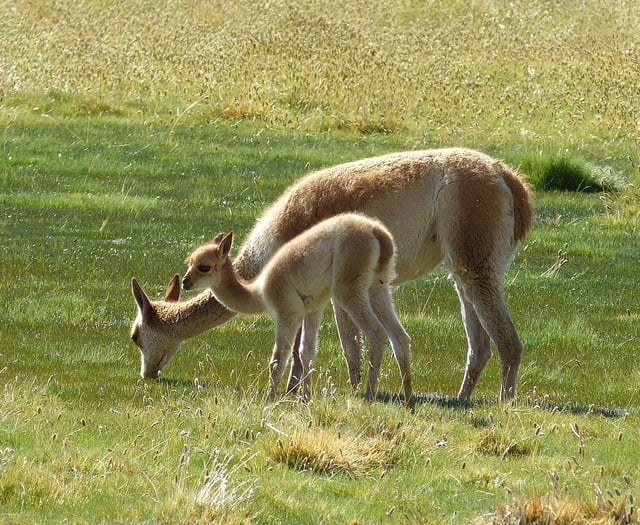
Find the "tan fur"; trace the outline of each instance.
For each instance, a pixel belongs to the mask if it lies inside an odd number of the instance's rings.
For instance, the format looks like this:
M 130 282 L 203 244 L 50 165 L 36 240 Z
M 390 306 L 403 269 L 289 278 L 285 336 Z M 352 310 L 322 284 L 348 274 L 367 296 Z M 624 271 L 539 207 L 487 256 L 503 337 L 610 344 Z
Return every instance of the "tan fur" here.
M 518 242 L 523 240 L 531 224 L 532 214 L 528 189 L 515 172 L 504 164 L 480 152 L 459 148 L 397 153 L 339 165 L 309 174 L 295 183 L 265 211 L 245 240 L 234 263 L 236 271 L 244 279 L 253 279 L 282 244 L 322 219 L 344 212 L 355 211 L 380 220 L 392 233 L 397 250 L 395 283 L 400 283 L 425 275 L 443 260 L 450 273 L 459 296 L 468 345 L 465 373 L 458 395 L 465 400 L 469 397 L 491 354 L 491 339 L 495 343 L 502 361 L 503 373 L 500 398 L 509 398 L 515 395 L 516 376 L 522 352 L 522 345 L 506 309 L 502 289 L 503 277 Z M 348 316 L 338 308 L 334 312 L 347 363 L 357 362 L 360 354 L 358 331 Z M 211 298 L 211 327 L 225 321 L 231 314 Z M 295 351 L 290 388 L 295 388 L 295 379 L 300 377 L 301 364 Z M 162 340 L 162 329 L 154 326 L 156 340 Z M 145 353 L 154 354 L 155 346 L 143 348 L 143 362 Z M 188 323 L 190 318 L 186 315 L 183 322 Z
M 320 222 L 300 234 L 280 248 L 269 261 L 256 279 L 250 282 L 241 280 L 235 271 L 229 254 L 232 237 L 220 235 L 210 242 L 196 248 L 186 260 L 189 267 L 183 279 L 183 288 L 211 288 L 219 301 L 232 310 L 243 313 L 255 314 L 267 312 L 274 318 L 276 339 L 269 368 L 270 372 L 269 399 L 273 400 L 291 352 L 298 330 L 302 327 L 301 357 L 303 366 L 304 387 L 303 398 L 308 401 L 310 394 L 309 374 L 317 353 L 317 337 L 321 316 L 330 297 L 336 306 L 347 312 L 356 326 L 365 333 L 370 344 L 370 364 L 366 398 L 374 399 L 378 373 L 384 348 L 389 339 L 401 372 L 406 403 L 409 407 L 413 406 L 410 371 L 409 337 L 394 314 L 389 285 L 394 275 L 394 246 L 392 236 L 382 224 L 364 216 L 353 214 L 341 214 Z
M 220 305 L 209 290 L 188 301 L 178 302 L 180 291 L 180 276 L 176 274 L 171 280 L 163 300 L 151 301 L 134 277 L 131 282 L 132 292 L 138 307 L 138 314 L 132 325 L 130 335 L 132 340 L 141 350 L 141 378 L 157 378 L 160 372 L 177 351 L 182 341 L 200 334 L 236 315 L 235 313 L 225 309 L 221 316 Z

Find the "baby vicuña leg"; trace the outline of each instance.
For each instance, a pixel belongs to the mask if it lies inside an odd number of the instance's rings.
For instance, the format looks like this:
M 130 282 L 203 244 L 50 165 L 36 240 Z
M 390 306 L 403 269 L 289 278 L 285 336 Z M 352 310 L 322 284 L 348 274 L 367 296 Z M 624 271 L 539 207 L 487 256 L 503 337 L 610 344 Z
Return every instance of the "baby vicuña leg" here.
M 373 311 L 384 327 L 385 330 L 391 344 L 394 356 L 399 368 L 402 380 L 405 403 L 409 408 L 413 408 L 415 404 L 415 400 L 413 396 L 411 373 L 410 338 L 398 318 L 394 310 L 390 289 L 385 283 L 374 283 L 369 291 L 370 298 Z

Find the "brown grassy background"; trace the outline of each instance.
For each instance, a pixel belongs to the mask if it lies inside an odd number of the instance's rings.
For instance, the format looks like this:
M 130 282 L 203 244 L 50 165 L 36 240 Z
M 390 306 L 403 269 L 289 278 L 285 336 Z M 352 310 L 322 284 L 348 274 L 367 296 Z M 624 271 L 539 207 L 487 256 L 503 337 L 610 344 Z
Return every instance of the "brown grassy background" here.
M 636 96 L 640 84 L 639 11 L 636 0 L 494 1 L 352 0 L 344 3 L 327 0 L 195 1 L 37 1 L 0 2 L 0 96 L 53 90 L 112 100 L 150 100 L 165 98 L 202 102 L 230 117 L 253 117 L 303 127 L 347 127 L 365 130 L 418 129 L 444 137 L 459 134 L 500 140 L 513 133 L 542 142 L 565 136 L 576 145 L 600 135 L 613 140 L 620 135 L 637 134 L 640 117 Z

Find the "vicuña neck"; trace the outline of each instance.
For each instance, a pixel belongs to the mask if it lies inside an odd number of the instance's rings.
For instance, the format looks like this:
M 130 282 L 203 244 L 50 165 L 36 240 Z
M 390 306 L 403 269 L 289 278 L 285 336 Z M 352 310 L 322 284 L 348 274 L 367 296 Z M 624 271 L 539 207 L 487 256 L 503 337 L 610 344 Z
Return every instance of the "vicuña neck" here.
M 239 313 L 248 314 L 260 314 L 265 312 L 265 306 L 260 294 L 255 285 L 255 281 L 249 283 L 241 280 L 233 268 L 232 263 L 228 263 L 223 266 L 221 283 L 217 286 L 213 288 L 214 293 L 219 301 L 225 305 L 229 309 Z
M 171 335 L 182 341 L 196 336 L 227 321 L 236 315 L 236 311 L 231 311 L 217 300 L 210 290 L 206 290 L 192 299 L 182 302 L 173 302 L 159 301 L 154 304 L 158 316 L 166 328 L 171 331 Z

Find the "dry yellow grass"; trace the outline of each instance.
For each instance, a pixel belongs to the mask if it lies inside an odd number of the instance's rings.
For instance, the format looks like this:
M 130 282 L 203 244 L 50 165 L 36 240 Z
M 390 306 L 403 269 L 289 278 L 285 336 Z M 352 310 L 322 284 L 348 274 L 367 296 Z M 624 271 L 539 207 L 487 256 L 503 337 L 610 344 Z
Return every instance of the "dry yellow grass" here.
M 495 525 L 594 525 L 620 525 L 637 523 L 637 515 L 634 505 L 634 500 L 632 496 L 613 495 L 605 499 L 598 499 L 597 503 L 589 506 L 565 496 L 536 496 L 520 499 L 512 505 L 501 505 L 491 523 Z
M 383 436 L 343 435 L 338 431 L 330 428 L 323 429 L 313 427 L 297 431 L 290 436 L 271 436 L 264 444 L 265 455 L 272 461 L 283 464 L 295 470 L 312 472 L 329 476 L 341 474 L 351 478 L 356 478 L 366 475 L 372 475 L 377 469 L 379 474 L 393 465 L 398 443 L 397 437 L 390 439 Z
M 640 117 L 636 99 L 640 76 L 637 30 L 640 25 L 640 13 L 634 0 L 611 2 L 596 0 L 550 3 L 545 1 L 427 2 L 412 0 L 355 0 L 344 2 L 309 0 L 153 2 L 147 0 L 106 2 L 102 0 L 0 2 L 0 97 L 16 93 L 54 90 L 89 96 L 131 100 L 168 97 L 201 102 L 231 117 L 256 117 L 302 127 L 350 127 L 365 130 L 419 127 L 431 134 L 471 134 L 478 125 L 492 138 L 514 133 L 538 141 L 571 133 L 577 142 L 595 134 L 637 133 Z

